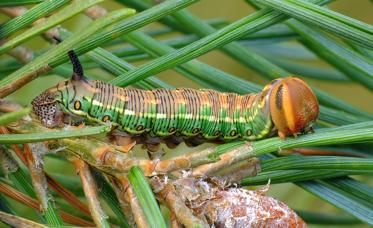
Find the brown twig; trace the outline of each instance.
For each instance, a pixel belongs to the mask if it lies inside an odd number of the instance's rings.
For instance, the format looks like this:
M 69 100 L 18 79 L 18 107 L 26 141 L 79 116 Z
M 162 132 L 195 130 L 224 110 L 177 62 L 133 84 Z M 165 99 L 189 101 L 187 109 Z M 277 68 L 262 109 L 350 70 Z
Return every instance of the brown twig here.
M 260 160 L 258 158 L 254 157 L 249 159 L 248 159 L 234 164 L 224 168 L 213 174 L 214 176 L 218 176 L 222 178 L 225 182 L 230 183 L 236 183 L 243 179 L 242 178 L 250 176 L 256 176 L 261 170 L 260 164 Z
M 318 156 L 316 155 L 323 156 L 340 156 L 359 157 L 366 157 L 367 155 L 361 153 L 361 154 L 354 153 L 347 151 L 335 151 L 324 149 L 320 149 L 302 148 L 293 148 L 295 149 L 282 150 L 278 151 L 278 155 L 282 156 L 286 156 L 292 154 L 301 154 L 307 156 Z
M 39 145 L 43 145 L 45 148 L 44 144 L 40 143 L 34 143 L 32 144 L 24 144 L 24 148 L 25 154 L 27 161 L 28 169 L 29 169 L 35 193 L 40 202 L 42 211 L 46 211 L 48 208 L 48 201 L 51 200 L 51 196 L 48 192 L 46 177 L 45 177 L 43 169 L 43 159 L 41 154 L 39 154 L 40 152 L 35 148 L 41 146 Z
M 56 191 L 59 195 L 73 206 L 75 207 L 81 212 L 90 217 L 91 215 L 89 210 L 87 206 L 73 193 L 67 189 L 50 176 L 49 174 L 45 173 L 45 175 L 47 179 L 47 181 L 50 187 Z
M 22 161 L 26 166 L 27 164 L 27 160 L 23 152 L 19 146 L 17 145 L 11 145 L 11 147 L 16 154 Z M 3 134 L 10 134 L 9 130 L 6 127 L 0 126 L 0 133 Z
M 106 9 L 100 6 L 95 5 L 95 6 L 90 7 L 84 11 L 85 14 L 92 19 L 97 19 L 106 15 L 109 12 Z
M 26 74 L 20 79 L 11 84 L 4 87 L 0 89 L 0 97 L 4 97 L 9 94 L 36 78 L 40 75 L 47 72 L 51 71 L 52 69 L 49 65 L 45 65 L 35 70 L 34 71 Z M 17 46 L 8 53 L 23 64 L 30 62 L 33 58 L 34 54 L 31 50 L 26 47 L 22 46 Z M 23 14 L 28 10 L 24 7 L 1 7 L 0 11 L 6 14 L 11 17 L 15 17 L 19 16 Z M 101 17 L 107 14 L 106 9 L 98 6 L 89 7 L 85 12 L 87 15 L 94 19 Z M 50 42 L 54 42 L 54 37 L 60 37 L 60 31 L 58 27 L 54 27 L 49 29 L 42 34 L 44 38 Z M 41 18 L 32 23 L 32 27 L 33 26 L 42 22 L 46 20 L 46 18 Z
M 24 46 L 20 45 L 21 46 L 16 47 L 9 51 L 9 55 L 10 55 L 20 62 L 20 63 L 25 64 L 29 62 L 34 59 L 34 54 L 32 50 Z M 19 16 L 23 14 L 27 11 L 27 7 L 2 7 L 1 6 L 0 11 L 1 12 L 13 18 Z M 32 24 L 34 25 L 38 23 L 40 23 L 40 21 L 36 21 Z M 44 32 L 47 34 L 50 33 L 49 29 L 48 31 Z M 2 40 L 3 43 L 6 40 Z
M 25 227 L 43 228 L 47 228 L 49 227 L 42 224 L 38 223 L 37 223 L 33 221 L 20 217 L 14 215 L 8 214 L 4 212 L 0 211 L 0 220 L 5 223 L 12 227 L 20 227 L 18 228 Z
M 19 201 L 20 203 L 24 204 L 29 207 L 33 208 L 39 211 L 41 209 L 38 201 L 22 193 L 10 186 L 6 184 L 2 183 L 0 183 L 0 192 L 15 200 Z M 89 227 L 95 226 L 95 224 L 91 222 L 72 215 L 68 213 L 61 210 L 58 212 L 61 214 L 61 218 L 67 223 L 79 226 L 91 226 Z
M 115 178 L 111 176 L 108 176 L 108 177 L 112 184 L 113 188 L 120 203 L 121 208 L 123 213 L 125 216 L 131 227 L 134 227 L 135 225 L 135 221 L 131 210 L 131 206 L 128 201 L 127 201 L 124 193 L 125 191 L 126 186 L 124 186 Z
M 173 228 L 181 228 L 183 227 L 179 222 L 177 219 L 176 214 L 172 211 L 170 211 L 170 227 Z
M 0 112 L 4 112 L 5 113 L 9 112 L 18 111 L 22 109 L 24 107 L 18 104 L 4 99 L 0 99 Z
M 220 170 L 225 167 L 229 166 L 239 161 L 241 161 L 241 154 L 248 154 L 248 151 L 253 151 L 253 149 L 250 143 L 245 143 L 245 144 L 234 149 L 221 155 L 220 156 L 220 160 L 214 163 L 200 165 L 192 170 L 192 176 L 197 177 L 207 176 Z
M 10 51 L 9 54 L 10 55 L 19 61 L 20 63 L 25 64 L 29 62 L 34 59 L 34 54 L 32 50 L 24 46 L 18 46 Z
M 90 213 L 86 205 L 78 199 L 78 197 L 73 193 L 54 180 L 50 175 L 44 172 L 45 177 L 46 176 L 49 186 L 53 189 L 63 198 L 73 206 L 74 206 L 82 212 L 90 217 Z M 24 153 L 21 148 L 17 145 L 11 145 L 11 147 L 15 152 L 20 159 L 22 160 L 25 165 L 27 165 L 27 161 Z M 2 127 L 0 125 L 0 133 L 5 134 L 10 134 L 10 132 L 6 129 L 8 128 Z
M 1 168 L 3 172 L 6 177 L 10 174 L 15 172 L 19 169 L 19 165 L 18 164 L 13 158 L 5 147 L 6 146 L 0 145 L 0 156 Z
M 99 198 L 97 194 L 97 190 L 95 182 L 92 176 L 87 163 L 86 164 L 83 160 L 77 159 L 75 159 L 72 161 L 76 169 L 76 170 L 79 174 L 82 182 L 83 188 L 86 198 L 88 202 L 89 208 L 91 212 L 92 217 L 95 223 L 98 227 L 106 227 L 107 219 L 108 217 L 102 209 L 100 203 Z
M 15 7 L 0 7 L 0 12 L 1 12 L 9 16 L 10 17 L 14 17 L 24 14 L 27 10 L 27 8 L 22 6 L 17 6 Z
M 130 204 L 132 213 L 135 221 L 138 227 L 146 228 L 150 227 L 139 202 L 136 195 L 133 190 L 127 178 L 124 175 L 118 178 L 118 179 L 121 184 L 122 184 L 123 188 L 122 194 L 124 194 L 124 197 L 126 201 Z
M 55 42 L 54 36 L 55 37 L 59 37 L 60 35 L 60 30 L 58 26 L 56 27 L 51 28 L 46 31 L 42 33 L 42 35 L 47 41 L 51 42 Z M 32 26 L 34 26 L 45 21 L 47 18 L 43 17 L 45 18 L 41 18 L 32 23 Z
M 164 201 L 171 211 L 175 214 L 179 222 L 185 226 L 186 227 L 209 227 L 209 225 L 200 219 L 195 216 L 194 215 L 192 211 L 186 206 L 184 201 L 177 195 L 179 195 L 175 190 L 173 185 L 171 184 L 166 184 L 163 190 L 158 194 L 162 201 Z
M 53 70 L 48 64 L 46 64 L 36 69 L 32 72 L 27 73 L 23 75 L 23 77 L 16 81 L 11 84 L 7 85 L 0 89 L 0 98 L 8 95 L 17 90 L 40 75 Z M 11 50 L 9 53 L 19 61 L 22 63 L 27 63 L 33 59 L 33 52 L 25 47 L 20 46 Z M 4 7 L 0 8 L 3 12 L 12 17 L 20 16 L 28 10 L 24 8 L 12 7 Z M 107 13 L 105 9 L 97 6 L 94 6 L 86 10 L 86 14 L 90 16 L 90 17 L 94 19 L 103 16 Z M 51 42 L 54 42 L 54 37 L 60 37 L 60 31 L 58 27 L 54 27 L 46 31 L 42 34 L 44 38 Z M 40 18 L 40 19 L 32 23 L 32 27 L 33 26 L 46 20 L 46 18 Z
M 2 12 L 13 18 L 19 16 L 23 14 L 27 11 L 27 8 L 25 7 L 1 7 L 0 10 Z M 59 31 L 56 26 L 44 32 L 43 35 L 46 39 L 49 39 L 49 41 L 53 41 L 54 40 L 53 37 L 55 36 L 59 36 Z M 34 26 L 46 20 L 45 16 L 44 18 L 41 18 L 33 22 L 31 25 Z
M 23 77 L 16 81 L 0 89 L 0 97 L 4 97 L 8 95 L 39 76 L 44 73 L 51 71 L 53 69 L 49 65 L 45 65 L 40 67 L 32 72 L 27 73 Z M 9 54 L 15 58 L 22 63 L 27 63 L 32 60 L 34 55 L 32 51 L 22 46 L 18 46 L 10 51 Z M 5 13 L 11 17 L 15 17 L 19 16 L 23 14 L 27 11 L 27 8 L 11 7 L 4 7 L 0 9 L 0 10 Z M 52 28 L 43 33 L 43 36 L 50 41 L 56 36 L 59 36 L 59 30 L 56 28 Z M 32 23 L 32 27 L 33 26 L 45 20 L 45 18 L 42 18 Z
M 36 78 L 40 75 L 47 72 L 51 71 L 53 69 L 47 64 L 36 69 L 32 72 L 27 73 L 22 76 L 23 77 L 14 82 L 5 86 L 0 89 L 0 98 L 2 98 L 10 94 L 23 86 L 29 82 Z

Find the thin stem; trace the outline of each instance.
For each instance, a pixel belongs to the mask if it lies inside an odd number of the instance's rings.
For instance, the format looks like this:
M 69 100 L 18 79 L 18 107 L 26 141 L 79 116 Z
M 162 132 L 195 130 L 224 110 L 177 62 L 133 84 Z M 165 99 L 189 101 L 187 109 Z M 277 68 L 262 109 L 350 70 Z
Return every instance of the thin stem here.
M 43 168 L 44 161 L 43 160 L 43 156 L 47 149 L 44 144 L 40 143 L 36 143 L 32 144 L 24 144 L 25 155 L 27 159 L 27 163 L 30 173 L 32 181 L 33 186 L 37 197 L 41 205 L 41 208 L 47 220 L 50 225 L 57 226 L 62 225 L 62 221 L 59 214 L 56 211 L 55 206 L 49 193 L 47 186 L 47 182 Z
M 88 164 L 86 163 L 82 160 L 78 159 L 73 159 L 73 163 L 76 169 L 80 176 L 82 182 L 83 188 L 91 213 L 93 219 L 98 227 L 109 228 L 110 226 L 107 220 L 108 217 L 103 210 L 100 204 L 99 198 L 98 198 L 96 185 L 90 171 Z
M 188 208 L 175 190 L 173 185 L 171 184 L 167 184 L 159 194 L 158 192 L 158 194 L 168 207 L 175 215 L 176 216 L 178 221 L 186 227 L 209 227 L 209 225 L 202 220 L 196 217 L 191 210 L 191 209 Z
M 28 206 L 37 210 L 40 210 L 40 207 L 38 201 L 22 193 L 10 186 L 3 183 L 0 183 L 0 192 L 17 201 Z M 79 226 L 88 226 L 92 227 L 96 225 L 95 224 L 91 222 L 72 215 L 67 213 L 63 211 L 60 211 L 61 217 L 65 222 Z
M 119 177 L 119 182 L 121 183 L 123 191 L 122 194 L 126 195 L 125 196 L 126 201 L 130 204 L 131 210 L 132 211 L 135 222 L 138 227 L 142 227 L 146 228 L 151 227 L 143 211 L 139 201 L 134 191 L 127 178 L 122 176 L 123 177 Z
M 38 223 L 37 223 L 27 219 L 17 216 L 5 213 L 5 212 L 0 211 L 0 220 L 5 223 L 12 227 L 26 227 L 43 228 L 47 228 L 49 227 L 42 224 Z

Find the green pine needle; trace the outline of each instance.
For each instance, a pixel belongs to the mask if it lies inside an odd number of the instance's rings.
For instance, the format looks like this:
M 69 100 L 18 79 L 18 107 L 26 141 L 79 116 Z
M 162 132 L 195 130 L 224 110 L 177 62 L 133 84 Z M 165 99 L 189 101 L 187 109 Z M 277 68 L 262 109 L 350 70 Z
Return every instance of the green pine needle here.
M 159 207 L 149 184 L 141 169 L 135 166 L 131 168 L 128 176 L 129 180 L 134 191 L 140 204 L 144 214 L 147 219 L 147 224 L 148 222 L 149 227 L 160 228 L 165 228 L 166 226 L 165 222 L 161 213 Z

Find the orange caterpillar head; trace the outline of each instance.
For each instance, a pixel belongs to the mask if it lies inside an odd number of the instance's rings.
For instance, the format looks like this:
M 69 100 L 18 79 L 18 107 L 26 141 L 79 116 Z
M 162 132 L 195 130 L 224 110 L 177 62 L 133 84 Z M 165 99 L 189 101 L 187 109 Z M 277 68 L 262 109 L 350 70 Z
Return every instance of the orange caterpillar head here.
M 288 77 L 275 80 L 270 84 L 269 105 L 271 117 L 274 124 L 278 131 L 278 135 L 282 138 L 291 135 L 297 136 L 295 135 L 311 130 L 312 125 L 318 116 L 319 112 L 319 107 L 317 99 L 315 95 L 306 83 L 301 79 L 294 77 Z

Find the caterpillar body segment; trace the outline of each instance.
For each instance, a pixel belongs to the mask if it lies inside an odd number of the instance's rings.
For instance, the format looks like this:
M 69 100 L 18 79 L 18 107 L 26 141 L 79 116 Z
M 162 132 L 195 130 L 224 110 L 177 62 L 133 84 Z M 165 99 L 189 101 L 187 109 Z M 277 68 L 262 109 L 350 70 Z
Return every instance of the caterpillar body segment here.
M 226 141 L 235 139 L 250 140 L 257 140 L 271 135 L 277 131 L 281 137 L 299 134 L 308 130 L 317 117 L 318 113 L 318 104 L 315 96 L 307 85 L 300 79 L 293 77 L 277 79 L 268 84 L 260 93 L 241 95 L 233 93 L 222 93 L 208 89 L 199 90 L 186 88 L 171 90 L 164 89 L 146 90 L 131 88 L 120 88 L 104 82 L 95 80 L 90 80 L 83 76 L 83 70 L 74 52 L 68 52 L 74 67 L 74 72 L 71 79 L 60 83 L 44 92 L 33 100 L 33 110 L 45 125 L 52 127 L 61 125 L 64 115 L 68 113 L 87 118 L 99 123 L 110 122 L 116 126 L 128 136 L 149 145 L 156 145 L 163 140 L 171 147 L 185 140 L 187 144 L 195 145 L 207 140 L 219 140 Z

